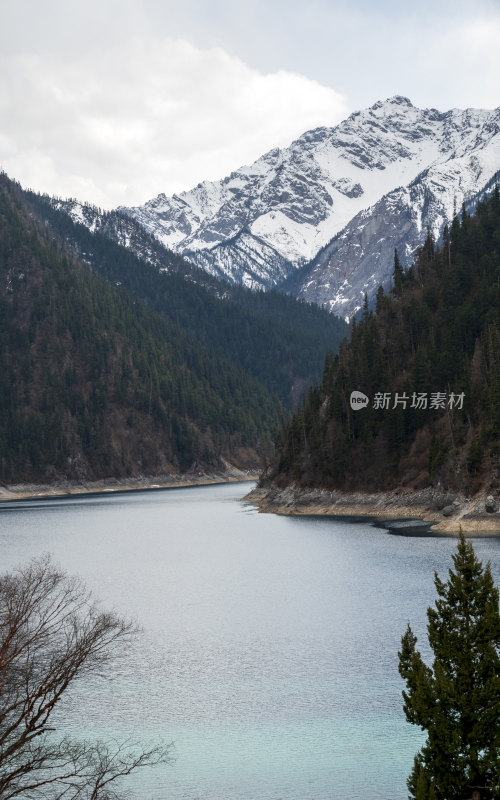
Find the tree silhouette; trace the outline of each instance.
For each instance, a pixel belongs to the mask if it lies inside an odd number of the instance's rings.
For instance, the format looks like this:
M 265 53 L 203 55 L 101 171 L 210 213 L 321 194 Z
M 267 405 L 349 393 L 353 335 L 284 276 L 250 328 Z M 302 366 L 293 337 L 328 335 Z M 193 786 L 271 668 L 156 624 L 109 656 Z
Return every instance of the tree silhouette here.
M 42 797 L 47 800 L 110 800 L 116 796 L 114 788 L 117 781 L 139 767 L 169 761 L 169 747 L 158 746 L 146 751 L 132 743 L 74 741 L 66 737 L 60 739 L 55 735 L 51 718 L 54 710 L 73 684 L 86 675 L 101 671 L 136 632 L 136 628 L 113 614 L 100 611 L 91 602 L 85 587 L 56 568 L 47 556 L 13 572 L 0 576 L 0 797 L 4 800 L 21 797 L 26 800 Z
M 403 693 L 405 713 L 408 721 L 427 731 L 427 741 L 416 757 L 413 770 L 408 780 L 409 795 L 416 800 L 464 800 L 474 793 L 477 800 L 497 800 L 500 796 L 500 628 L 499 593 L 493 581 L 489 565 L 484 568 L 476 556 L 471 543 L 461 534 L 457 550 L 453 557 L 454 570 L 449 569 L 449 579 L 445 584 L 435 575 L 437 595 L 436 607 L 428 609 L 428 640 L 434 655 L 432 668 L 426 665 L 416 647 L 417 640 L 409 625 L 403 638 L 399 661 L 399 670 L 407 688 Z

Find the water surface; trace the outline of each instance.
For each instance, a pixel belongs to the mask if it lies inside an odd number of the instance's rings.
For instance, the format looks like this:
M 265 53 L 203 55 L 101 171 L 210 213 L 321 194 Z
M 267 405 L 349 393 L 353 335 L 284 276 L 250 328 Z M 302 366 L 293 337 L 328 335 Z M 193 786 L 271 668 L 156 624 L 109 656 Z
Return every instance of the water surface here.
M 133 738 L 149 743 L 160 737 L 175 744 L 175 764 L 140 773 L 132 787 L 137 800 L 326 800 L 337 794 L 355 800 L 402 800 L 407 797 L 405 782 L 422 735 L 406 723 L 401 708 L 401 683 L 397 670 L 397 650 L 409 620 L 425 651 L 426 607 L 434 601 L 433 571 L 445 576 L 457 541 L 447 537 L 405 535 L 405 524 L 395 533 L 362 521 L 264 515 L 239 500 L 250 485 L 233 484 L 1 504 L 0 509 L 0 554 L 2 571 L 48 551 L 64 569 L 83 578 L 102 605 L 137 620 L 145 632 L 110 675 L 92 678 L 71 694 L 57 720 L 62 730 L 78 734 Z M 500 576 L 500 539 L 490 538 L 473 541 L 479 557 L 491 561 L 496 582 Z

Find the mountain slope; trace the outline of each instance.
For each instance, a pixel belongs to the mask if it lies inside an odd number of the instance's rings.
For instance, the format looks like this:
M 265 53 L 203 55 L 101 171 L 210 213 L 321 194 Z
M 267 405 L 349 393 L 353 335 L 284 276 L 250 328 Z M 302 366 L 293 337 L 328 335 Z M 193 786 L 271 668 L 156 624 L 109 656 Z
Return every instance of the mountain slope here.
M 69 244 L 71 239 L 71 226 L 65 228 L 61 220 L 57 225 L 55 221 L 59 215 L 51 213 L 51 209 L 56 212 L 60 212 L 68 217 L 77 225 L 81 225 L 92 234 L 103 236 L 121 247 L 125 248 L 142 261 L 152 265 L 161 271 L 184 276 L 193 282 L 204 286 L 216 294 L 221 291 L 220 285 L 205 272 L 163 245 L 141 225 L 130 216 L 118 211 L 103 211 L 95 206 L 72 199 L 55 198 L 45 194 L 39 195 L 32 192 L 25 192 L 31 203 L 49 222 L 49 216 L 53 226 L 57 228 L 62 235 L 67 235 Z M 81 252 L 82 257 L 86 257 L 85 252 Z
M 73 202 L 55 202 L 48 197 L 25 192 L 31 210 L 68 246 L 81 258 L 113 284 L 146 302 L 148 306 L 211 348 L 222 358 L 232 361 L 236 367 L 242 368 L 279 397 L 285 407 L 291 408 L 306 387 L 319 379 L 326 351 L 337 350 L 348 329 L 341 320 L 321 309 L 276 292 L 255 292 L 214 279 L 169 251 L 142 230 L 137 222 L 117 214 L 104 214 L 96 209 Z M 122 233 L 125 224 L 126 238 Z
M 221 181 L 201 183 L 192 190 L 169 198 L 161 194 L 141 207 L 120 209 L 141 223 L 149 233 L 208 272 L 254 288 L 277 286 L 314 258 L 311 268 L 302 273 L 300 284 L 291 284 L 299 296 L 317 302 L 348 316 L 358 307 L 364 290 L 374 291 L 387 273 L 386 253 L 394 253 L 394 233 L 400 231 L 401 216 L 406 226 L 399 243 L 403 263 L 409 264 L 417 246 L 423 243 L 428 226 L 437 239 L 445 223 L 451 221 L 454 208 L 481 189 L 500 167 L 500 111 L 416 109 L 406 97 L 395 97 L 354 114 L 335 128 L 320 128 L 307 132 L 287 148 L 272 150 L 250 165 L 239 169 Z M 361 261 L 362 278 L 351 278 Z M 317 254 L 336 237 L 340 238 L 321 255 Z
M 406 487 L 418 489 L 436 485 L 470 494 L 481 488 L 496 494 L 500 491 L 500 199 L 498 186 L 490 198 L 479 203 L 476 217 L 455 218 L 442 248 L 436 252 L 430 235 L 411 269 L 406 274 L 395 263 L 394 286 L 390 296 L 378 291 L 376 314 L 365 308 L 360 322 L 354 326 L 350 342 L 345 342 L 336 358 L 326 360 L 322 385 L 310 391 L 302 409 L 282 428 L 276 461 L 266 478 L 280 485 L 318 486 L 331 489 L 374 491 Z M 352 392 L 358 392 L 359 405 L 352 398 Z
M 370 208 L 357 214 L 343 230 L 307 265 L 283 281 L 280 288 L 310 302 L 315 302 L 349 318 L 362 307 L 365 293 L 372 300 L 380 284 L 387 289 L 392 273 L 394 249 L 397 249 L 402 264 L 406 269 L 412 264 L 417 248 L 423 246 L 429 231 L 435 240 L 440 240 L 444 227 L 452 218 L 451 198 L 456 206 L 457 197 L 470 205 L 493 186 L 496 174 L 477 191 L 474 177 L 464 164 L 462 173 L 454 164 L 455 175 L 444 175 L 441 166 L 436 179 L 436 168 L 428 168 L 408 186 L 395 189 Z M 500 154 L 496 166 L 500 166 Z M 480 171 L 481 181 L 485 174 Z
M 224 458 L 242 466 L 259 463 L 259 448 L 267 441 L 282 412 L 279 399 L 247 373 L 172 323 L 94 272 L 57 240 L 51 230 L 37 222 L 19 187 L 0 174 L 0 460 L 0 479 L 4 482 L 44 482 L 64 478 L 80 480 L 221 468 Z

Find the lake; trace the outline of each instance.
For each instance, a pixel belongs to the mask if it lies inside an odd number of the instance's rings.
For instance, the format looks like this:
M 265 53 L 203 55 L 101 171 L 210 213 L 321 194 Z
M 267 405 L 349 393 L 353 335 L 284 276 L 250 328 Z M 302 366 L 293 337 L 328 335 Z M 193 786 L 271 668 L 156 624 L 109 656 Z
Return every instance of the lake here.
M 25 501 L 0 504 L 0 562 L 3 571 L 48 551 L 67 572 L 81 576 L 102 606 L 137 620 L 144 632 L 109 675 L 97 676 L 76 688 L 56 716 L 59 731 L 66 733 L 153 742 L 160 738 L 174 743 L 175 762 L 138 773 L 129 785 L 136 800 L 328 800 L 335 796 L 358 800 L 403 800 L 407 797 L 406 780 L 423 735 L 406 723 L 402 710 L 402 684 L 397 669 L 397 652 L 408 621 L 419 638 L 422 654 L 428 656 L 424 641 L 427 606 L 434 603 L 433 570 L 446 577 L 456 545 L 455 538 L 431 535 L 403 524 L 392 532 L 364 521 L 315 517 L 283 517 L 258 513 L 254 506 L 240 502 L 252 484 L 222 485 Z M 475 539 L 475 551 L 483 561 L 491 560 L 495 582 L 500 580 L 500 538 Z

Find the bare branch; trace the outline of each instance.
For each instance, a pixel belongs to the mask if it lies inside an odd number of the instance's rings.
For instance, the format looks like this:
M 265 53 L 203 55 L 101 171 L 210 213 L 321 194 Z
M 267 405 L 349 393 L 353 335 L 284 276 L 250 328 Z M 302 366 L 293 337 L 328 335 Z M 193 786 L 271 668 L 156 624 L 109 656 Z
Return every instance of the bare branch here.
M 136 768 L 170 760 L 170 747 L 160 746 L 145 752 L 133 745 L 116 745 L 113 751 L 104 743 L 75 743 L 65 739 L 56 744 L 48 726 L 51 714 L 67 690 L 82 677 L 99 670 L 123 650 L 123 646 L 138 630 L 135 625 L 111 613 L 101 611 L 93 604 L 89 593 L 80 581 L 67 576 L 53 564 L 48 555 L 0 578 L 0 797 L 4 800 L 21 796 L 25 798 L 48 797 L 48 786 L 52 800 L 107 800 L 113 796 L 113 784 Z

